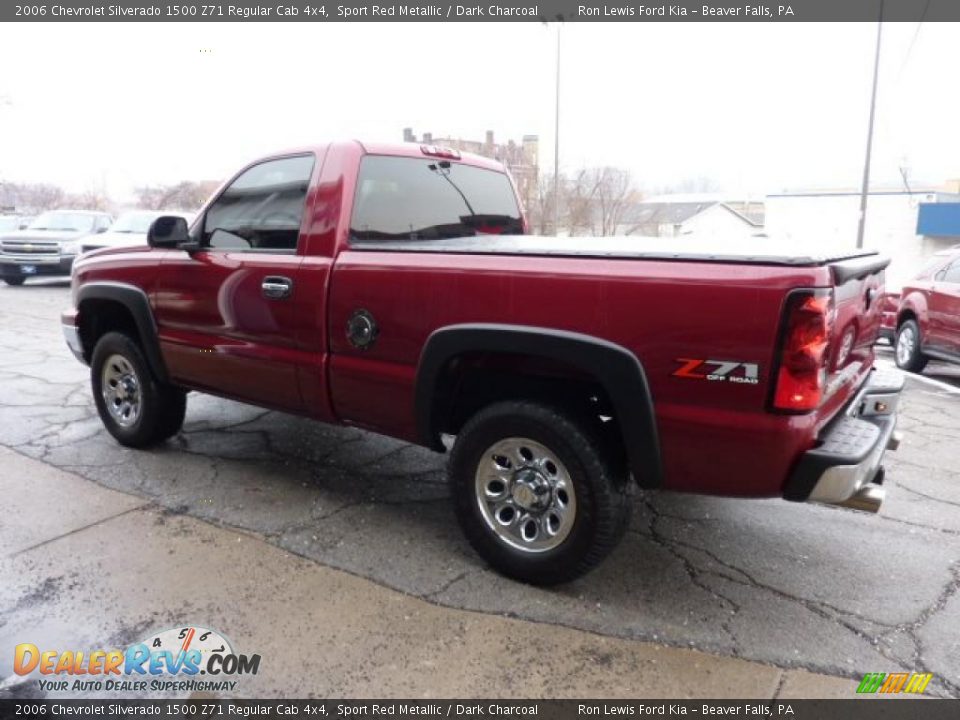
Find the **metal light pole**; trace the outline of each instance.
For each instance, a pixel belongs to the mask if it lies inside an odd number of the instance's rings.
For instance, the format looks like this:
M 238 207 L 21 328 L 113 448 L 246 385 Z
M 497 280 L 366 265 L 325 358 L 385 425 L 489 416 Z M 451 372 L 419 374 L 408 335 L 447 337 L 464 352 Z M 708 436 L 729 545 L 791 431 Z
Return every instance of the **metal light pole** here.
M 13 103 L 9 95 L 0 95 L 0 109 L 7 107 L 12 107 Z M 0 197 L 4 196 L 3 195 L 3 191 L 7 184 L 3 179 L 3 173 L 1 168 L 0 170 Z
M 559 236 L 559 204 L 560 200 L 559 191 L 559 138 L 560 102 L 560 70 L 561 48 L 561 32 L 562 22 L 558 22 L 557 26 L 555 96 L 555 137 L 554 170 L 554 235 Z
M 868 193 L 875 112 L 882 30 L 882 21 L 884 0 L 880 0 L 872 89 L 869 115 L 866 151 L 861 191 L 857 243 L 856 248 L 863 248 Z

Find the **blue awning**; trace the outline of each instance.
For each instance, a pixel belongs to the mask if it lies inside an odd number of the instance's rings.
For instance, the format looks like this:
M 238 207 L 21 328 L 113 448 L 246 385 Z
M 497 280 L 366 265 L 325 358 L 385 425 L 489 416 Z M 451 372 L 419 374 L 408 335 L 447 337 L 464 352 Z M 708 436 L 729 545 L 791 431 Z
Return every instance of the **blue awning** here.
M 960 237 L 960 203 L 920 203 L 918 213 L 917 234 L 930 237 Z

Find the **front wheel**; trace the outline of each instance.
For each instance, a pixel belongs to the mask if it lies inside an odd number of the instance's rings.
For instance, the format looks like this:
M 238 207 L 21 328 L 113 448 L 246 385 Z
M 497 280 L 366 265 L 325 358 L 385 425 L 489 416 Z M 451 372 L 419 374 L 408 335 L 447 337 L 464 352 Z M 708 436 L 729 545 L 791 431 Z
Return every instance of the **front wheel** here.
M 7 285 L 14 286 L 19 286 L 23 285 L 25 281 L 25 277 L 21 276 L 4 276 L 3 280 Z
M 628 525 L 631 508 L 631 486 L 623 465 L 587 425 L 559 410 L 533 402 L 519 401 L 496 403 L 476 414 L 459 433 L 449 462 L 449 478 L 457 519 L 474 549 L 499 572 L 522 581 L 543 585 L 562 583 L 584 574 L 601 562 L 619 542 Z
M 928 360 L 921 351 L 921 336 L 918 324 L 914 319 L 904 321 L 898 330 L 895 345 L 895 361 L 898 367 L 906 371 L 918 373 L 922 371 L 927 364 Z
M 91 361 L 91 378 L 95 403 L 102 422 L 114 438 L 124 446 L 139 448 L 165 441 L 179 430 L 184 419 L 186 396 L 182 389 L 163 384 L 155 378 L 138 344 L 124 333 L 110 332 L 102 336 L 96 344 Z

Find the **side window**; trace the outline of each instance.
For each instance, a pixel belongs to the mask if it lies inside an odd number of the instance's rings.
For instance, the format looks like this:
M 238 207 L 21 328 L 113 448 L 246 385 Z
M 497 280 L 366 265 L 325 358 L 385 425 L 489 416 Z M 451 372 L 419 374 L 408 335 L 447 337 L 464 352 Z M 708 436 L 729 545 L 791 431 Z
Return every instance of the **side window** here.
M 201 245 L 215 249 L 272 252 L 292 251 L 296 249 L 305 201 L 314 162 L 313 154 L 267 161 L 253 166 L 237 177 L 209 208 L 204 219 Z
M 960 259 L 953 262 L 946 270 L 942 279 L 946 283 L 960 284 Z

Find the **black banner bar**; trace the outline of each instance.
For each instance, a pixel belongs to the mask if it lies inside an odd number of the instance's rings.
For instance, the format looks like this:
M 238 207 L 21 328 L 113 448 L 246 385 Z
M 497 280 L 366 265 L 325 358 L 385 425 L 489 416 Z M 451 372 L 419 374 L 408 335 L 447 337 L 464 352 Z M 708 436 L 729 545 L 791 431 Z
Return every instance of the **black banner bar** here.
M 926 720 L 955 720 L 960 714 L 960 700 L 889 699 L 878 696 L 869 698 L 845 700 L 699 700 L 695 701 L 645 700 L 280 700 L 273 699 L 247 700 L 189 699 L 178 701 L 136 700 L 18 700 L 0 699 L 0 718 L 111 718 L 134 717 L 208 719 L 259 718 L 322 718 L 326 720 L 353 720 L 357 718 L 391 718 L 395 720 L 442 718 L 497 718 L 501 720 L 569 720 L 631 718 L 783 718 L 793 720 L 904 720 L 922 716 Z
M 484 21 L 536 22 L 561 20 L 565 22 L 745 22 L 876 21 L 880 14 L 881 0 L 787 0 L 744 2 L 728 0 L 687 0 L 641 3 L 630 0 L 599 2 L 588 0 L 503 0 L 464 4 L 432 1 L 408 2 L 353 0 L 232 0 L 223 3 L 218 0 L 158 2 L 146 0 L 5 0 L 0 5 L 0 21 L 81 22 L 94 21 L 259 22 Z M 893 22 L 929 22 L 960 21 L 960 3 L 955 0 L 883 0 L 883 20 Z

